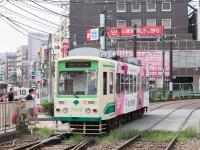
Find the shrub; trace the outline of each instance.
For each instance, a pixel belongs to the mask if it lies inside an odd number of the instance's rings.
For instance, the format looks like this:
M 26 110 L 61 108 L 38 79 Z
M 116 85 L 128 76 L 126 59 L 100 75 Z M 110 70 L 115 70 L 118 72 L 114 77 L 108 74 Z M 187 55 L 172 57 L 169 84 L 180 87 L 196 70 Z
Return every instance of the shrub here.
M 43 109 L 46 114 L 53 117 L 54 115 L 54 103 L 52 102 L 47 102 L 49 103 L 42 104 Z

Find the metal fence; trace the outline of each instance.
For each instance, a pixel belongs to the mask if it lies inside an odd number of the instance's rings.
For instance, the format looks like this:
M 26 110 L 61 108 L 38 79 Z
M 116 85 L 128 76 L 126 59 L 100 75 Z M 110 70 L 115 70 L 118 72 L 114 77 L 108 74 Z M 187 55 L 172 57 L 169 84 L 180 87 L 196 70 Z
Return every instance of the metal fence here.
M 190 82 L 192 83 L 174 83 L 173 86 L 173 98 L 176 99 L 193 98 L 200 98 L 200 83 Z M 150 99 L 153 100 L 161 100 L 168 99 L 170 95 L 169 89 L 169 85 L 167 83 L 164 88 L 160 88 L 162 86 L 160 85 L 155 86 L 152 88 L 150 88 Z M 159 88 L 157 88 L 158 86 Z
M 16 102 L 0 102 L 0 132 L 7 132 L 8 130 L 15 129 L 16 127 L 16 125 L 12 122 L 12 118 L 18 106 L 18 103 Z

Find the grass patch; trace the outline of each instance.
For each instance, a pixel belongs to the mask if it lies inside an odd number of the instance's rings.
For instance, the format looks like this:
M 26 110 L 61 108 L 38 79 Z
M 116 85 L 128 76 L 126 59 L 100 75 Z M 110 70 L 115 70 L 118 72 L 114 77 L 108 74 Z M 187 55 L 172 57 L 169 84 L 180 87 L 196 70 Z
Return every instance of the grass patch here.
M 71 143 L 76 143 L 80 142 L 85 139 L 85 135 L 77 134 L 79 135 L 74 135 L 70 137 L 67 141 L 69 141 Z
M 46 137 L 51 135 L 55 132 L 54 131 L 49 129 L 50 128 L 43 127 L 45 128 L 38 128 L 34 130 L 33 134 L 36 135 L 43 137 Z
M 115 130 L 111 132 L 108 136 L 102 137 L 97 138 L 96 143 L 101 144 L 107 144 L 112 143 L 119 140 L 126 139 L 133 137 L 139 133 L 138 131 L 132 130 Z
M 151 141 L 164 142 L 168 142 L 172 140 L 176 134 L 175 132 L 167 131 L 149 131 L 147 132 L 146 132 L 143 134 L 143 138 L 146 140 Z
M 198 136 L 198 132 L 197 132 L 195 127 L 190 127 L 188 128 L 184 129 L 186 130 L 181 131 L 181 132 L 178 138 L 178 141 L 188 141 L 186 140 L 190 139 L 194 138 Z

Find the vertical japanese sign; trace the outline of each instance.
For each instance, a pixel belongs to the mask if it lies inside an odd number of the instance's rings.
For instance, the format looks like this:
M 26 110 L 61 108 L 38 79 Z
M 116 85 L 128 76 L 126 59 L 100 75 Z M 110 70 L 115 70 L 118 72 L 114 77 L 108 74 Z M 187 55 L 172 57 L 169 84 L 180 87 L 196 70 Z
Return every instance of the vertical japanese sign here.
M 66 57 L 67 56 L 68 56 L 69 47 L 70 47 L 69 43 L 65 42 L 63 42 L 62 45 L 62 58 Z

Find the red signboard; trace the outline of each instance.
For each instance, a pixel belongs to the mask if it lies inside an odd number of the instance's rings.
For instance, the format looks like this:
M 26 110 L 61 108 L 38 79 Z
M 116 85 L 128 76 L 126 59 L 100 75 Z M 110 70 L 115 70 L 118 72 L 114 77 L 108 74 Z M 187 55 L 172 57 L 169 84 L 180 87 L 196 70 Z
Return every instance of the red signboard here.
M 146 37 L 159 36 L 163 35 L 163 27 L 161 26 L 140 26 L 136 28 L 133 27 L 108 27 L 107 30 L 107 34 L 111 37 L 130 37 L 134 36 L 134 30 L 136 29 L 136 35 L 139 36 L 143 37 L 146 36 Z
M 68 56 L 68 51 L 70 46 L 69 43 L 64 42 L 63 44 L 62 42 L 62 57 Z

